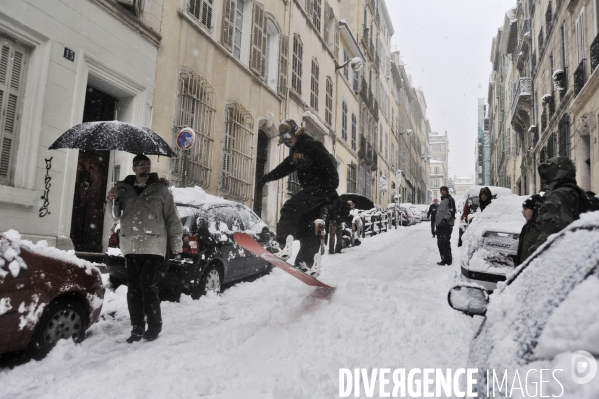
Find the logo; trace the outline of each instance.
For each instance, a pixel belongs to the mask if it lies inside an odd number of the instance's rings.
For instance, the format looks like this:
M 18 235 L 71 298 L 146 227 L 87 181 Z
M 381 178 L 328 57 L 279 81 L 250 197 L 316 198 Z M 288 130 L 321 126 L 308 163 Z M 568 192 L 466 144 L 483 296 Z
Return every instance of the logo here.
M 593 356 L 589 353 L 582 350 L 580 350 L 573 353 L 571 359 L 571 376 L 574 383 L 579 384 L 585 384 L 589 382 L 594 378 L 597 373 L 597 362 Z

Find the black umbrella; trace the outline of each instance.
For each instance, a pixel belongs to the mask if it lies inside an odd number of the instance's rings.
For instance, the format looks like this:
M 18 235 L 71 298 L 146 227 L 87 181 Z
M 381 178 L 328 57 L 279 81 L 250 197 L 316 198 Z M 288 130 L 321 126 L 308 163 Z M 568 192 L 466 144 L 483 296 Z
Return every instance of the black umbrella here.
M 176 154 L 159 134 L 148 128 L 139 127 L 131 124 L 117 121 L 102 121 L 100 122 L 86 122 L 73 127 L 61 135 L 48 149 L 52 149 L 67 148 L 85 150 L 118 150 L 138 154 L 142 153 L 148 155 L 160 155 L 168 157 L 176 156 Z
M 362 195 L 353 193 L 344 194 L 340 195 L 340 199 L 343 201 L 351 200 L 355 205 L 356 209 L 365 210 L 369 210 L 375 207 L 374 203 L 369 199 Z

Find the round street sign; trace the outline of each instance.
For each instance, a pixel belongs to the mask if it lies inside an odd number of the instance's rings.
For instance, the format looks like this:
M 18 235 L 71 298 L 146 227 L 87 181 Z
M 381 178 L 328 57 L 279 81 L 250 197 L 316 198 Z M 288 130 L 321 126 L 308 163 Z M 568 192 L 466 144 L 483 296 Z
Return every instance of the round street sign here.
M 189 128 L 183 128 L 179 133 L 177 137 L 177 145 L 180 149 L 185 150 L 189 150 L 193 145 L 195 141 L 195 133 L 193 129 Z

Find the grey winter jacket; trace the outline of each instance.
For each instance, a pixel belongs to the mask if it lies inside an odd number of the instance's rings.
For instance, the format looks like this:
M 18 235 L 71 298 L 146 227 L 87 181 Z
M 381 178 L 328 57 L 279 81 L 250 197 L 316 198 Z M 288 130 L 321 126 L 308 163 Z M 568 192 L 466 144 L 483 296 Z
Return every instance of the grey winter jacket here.
M 446 225 L 453 226 L 454 224 L 456 208 L 454 199 L 451 195 L 447 194 L 441 198 L 441 202 L 437 210 L 435 218 L 435 222 L 436 226 L 442 225 L 443 221 Z
M 126 180 L 116 183 L 119 195 L 115 205 L 114 213 L 120 220 L 120 248 L 123 255 L 134 254 L 145 254 L 165 256 L 167 248 L 167 240 L 170 240 L 171 251 L 182 251 L 182 224 L 167 182 L 163 179 L 159 179 L 157 173 L 151 173 L 145 189 L 138 195 L 134 187 L 135 179 L 134 175 L 127 176 Z

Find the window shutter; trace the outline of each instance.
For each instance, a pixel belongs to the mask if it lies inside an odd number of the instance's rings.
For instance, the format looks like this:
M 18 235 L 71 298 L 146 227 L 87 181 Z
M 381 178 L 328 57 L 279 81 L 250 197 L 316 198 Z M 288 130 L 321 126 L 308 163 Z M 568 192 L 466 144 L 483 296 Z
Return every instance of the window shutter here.
M 264 78 L 266 39 L 266 20 L 264 10 L 264 6 L 262 3 L 255 1 L 253 7 L 252 41 L 251 48 L 250 69 L 256 74 Z
M 289 37 L 285 35 L 281 34 L 280 37 L 279 67 L 279 74 L 278 91 L 281 96 L 286 96 L 287 92 L 288 63 L 289 45 Z
M 338 59 L 339 55 L 339 22 L 336 18 L 334 24 L 334 55 L 335 59 Z
M 310 18 L 310 21 L 314 11 L 314 0 L 306 0 L 306 12 Z
M 324 20 L 323 26 L 324 24 L 323 30 L 324 34 L 323 35 L 324 40 L 327 45 L 329 45 L 329 29 L 330 7 L 327 5 L 325 5 L 324 10 L 324 17 L 323 22 Z
M 200 19 L 200 6 L 201 0 L 189 0 L 188 6 L 188 10 L 195 18 Z
M 228 50 L 232 52 L 233 50 L 233 41 L 235 22 L 235 18 L 236 6 L 234 0 L 223 0 L 224 7 L 223 18 L 222 35 L 221 42 L 224 47 Z
M 203 0 L 202 3 L 202 17 L 201 21 L 203 25 L 207 27 L 208 29 L 212 29 L 212 25 L 213 5 L 213 0 Z
M 0 37 L 0 45 L 1 49 L 0 54 L 0 184 L 10 184 L 11 171 L 16 140 L 17 126 L 17 115 L 21 89 L 23 84 L 26 53 L 25 48 L 14 43 L 4 38 Z

